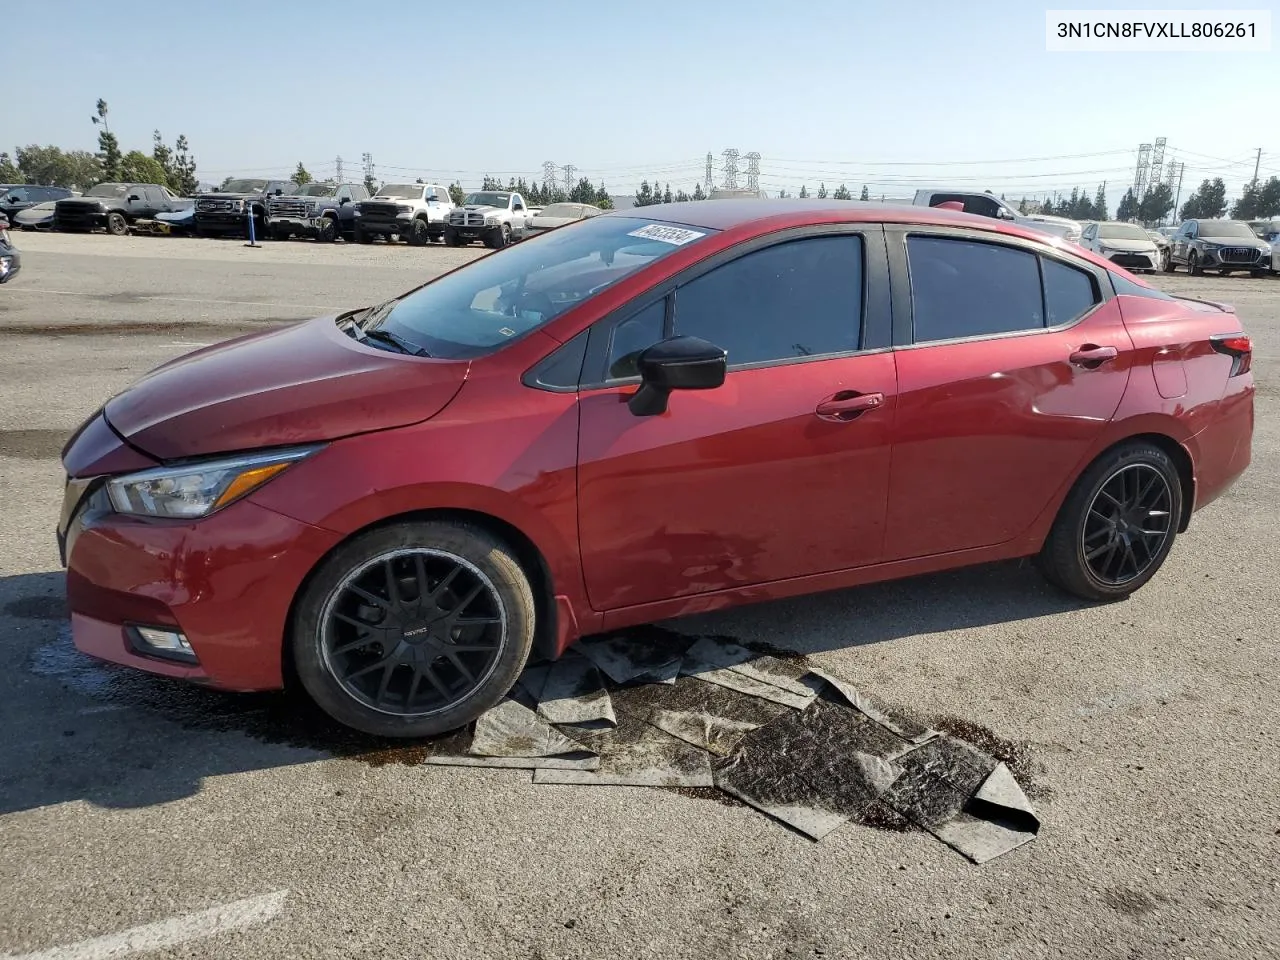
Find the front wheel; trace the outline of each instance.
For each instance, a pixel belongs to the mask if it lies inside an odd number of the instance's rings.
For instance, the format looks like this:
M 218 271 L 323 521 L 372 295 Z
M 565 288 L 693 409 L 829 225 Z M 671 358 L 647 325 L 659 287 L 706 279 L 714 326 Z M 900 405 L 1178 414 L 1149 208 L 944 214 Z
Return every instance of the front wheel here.
M 400 524 L 371 531 L 338 548 L 318 569 L 299 599 L 292 625 L 292 653 L 301 683 L 318 705 L 337 721 L 372 735 L 395 737 L 429 737 L 461 727 L 499 702 L 513 686 L 528 660 L 535 628 L 535 606 L 530 582 L 506 544 L 483 528 L 463 523 L 430 521 Z
M 124 215 L 118 212 L 112 212 L 107 215 L 106 228 L 108 233 L 114 236 L 125 236 L 128 232 L 128 224 Z
M 461 239 L 455 230 L 447 228 L 444 232 L 443 239 L 446 246 L 453 247 L 457 247 L 461 246 Z
M 1250 277 L 1257 279 L 1265 278 L 1267 274 L 1267 271 L 1263 269 L 1254 269 L 1250 271 Z
M 1137 441 L 1119 446 L 1100 458 L 1085 471 L 1065 501 L 1037 560 L 1047 579 L 1071 594 L 1090 600 L 1100 601 L 1122 599 L 1136 591 L 1155 575 L 1172 549 L 1183 508 L 1183 489 L 1177 469 L 1168 454 L 1153 444 Z
M 413 246 L 425 246 L 429 240 L 429 235 L 427 223 L 420 219 L 415 219 L 411 224 L 408 232 L 407 239 L 408 243 Z
M 1193 276 L 1199 276 L 1203 275 L 1203 267 L 1200 266 L 1198 256 L 1196 252 L 1192 251 L 1188 256 L 1188 272 Z
M 332 243 L 336 241 L 337 237 L 337 226 L 334 219 L 326 217 L 322 219 L 318 227 L 316 235 L 316 240 L 323 243 Z

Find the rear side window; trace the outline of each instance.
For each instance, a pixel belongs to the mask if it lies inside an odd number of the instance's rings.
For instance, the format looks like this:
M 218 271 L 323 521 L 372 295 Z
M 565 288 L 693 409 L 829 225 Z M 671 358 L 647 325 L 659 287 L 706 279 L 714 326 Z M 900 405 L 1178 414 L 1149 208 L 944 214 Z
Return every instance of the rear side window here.
M 917 343 L 1015 332 L 1045 327 L 1039 264 L 1035 254 L 998 244 L 952 238 L 908 236 L 907 247 L 913 310 L 913 340 Z
M 1083 271 L 1048 258 L 1042 258 L 1045 303 L 1048 326 L 1056 326 L 1072 322 L 1091 310 L 1100 301 L 1093 277 Z
M 749 253 L 687 283 L 676 292 L 674 334 L 701 337 L 725 349 L 730 366 L 851 352 L 859 349 L 863 293 L 863 252 L 861 236 L 843 235 L 794 240 Z

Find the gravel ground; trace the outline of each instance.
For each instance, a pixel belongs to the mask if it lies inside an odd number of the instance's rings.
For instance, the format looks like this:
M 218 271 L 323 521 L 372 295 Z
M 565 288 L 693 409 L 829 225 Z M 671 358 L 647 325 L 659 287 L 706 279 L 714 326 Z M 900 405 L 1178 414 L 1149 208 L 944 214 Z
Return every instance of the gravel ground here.
M 1164 288 L 1235 303 L 1255 340 L 1258 414 L 1252 471 L 1195 521 L 1156 580 L 1124 604 L 1087 608 L 1059 595 L 1019 564 L 982 568 L 677 621 L 670 625 L 800 650 L 892 703 L 978 736 L 1019 759 L 1044 826 L 1038 841 L 977 869 L 924 833 L 846 826 L 816 845 L 745 807 L 646 789 L 533 786 L 527 773 L 414 766 L 412 749 L 380 750 L 318 736 L 276 697 L 235 698 L 130 676 L 116 682 L 56 652 L 64 615 L 53 530 L 61 493 L 57 453 L 66 435 L 105 398 L 160 361 L 242 330 L 381 300 L 484 251 L 275 242 L 251 251 L 242 242 L 20 234 L 24 272 L 0 293 L 0 676 L 0 951 L 20 956 L 288 889 L 275 918 L 150 953 L 170 957 L 690 958 L 725 957 L 1276 957 L 1280 934 L 1280 779 L 1272 724 L 1280 709 L 1273 611 L 1280 596 L 1280 456 L 1274 363 L 1280 352 L 1280 282 L 1239 278 L 1157 277 Z

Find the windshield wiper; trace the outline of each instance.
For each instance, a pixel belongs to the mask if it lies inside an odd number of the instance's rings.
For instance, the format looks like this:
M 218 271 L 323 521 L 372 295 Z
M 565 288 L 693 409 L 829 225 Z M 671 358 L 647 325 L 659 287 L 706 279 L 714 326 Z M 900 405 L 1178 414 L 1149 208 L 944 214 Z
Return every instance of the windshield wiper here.
M 383 329 L 361 329 L 362 339 L 368 339 L 392 345 L 404 353 L 419 357 L 430 357 L 429 353 L 424 349 L 397 335 Z

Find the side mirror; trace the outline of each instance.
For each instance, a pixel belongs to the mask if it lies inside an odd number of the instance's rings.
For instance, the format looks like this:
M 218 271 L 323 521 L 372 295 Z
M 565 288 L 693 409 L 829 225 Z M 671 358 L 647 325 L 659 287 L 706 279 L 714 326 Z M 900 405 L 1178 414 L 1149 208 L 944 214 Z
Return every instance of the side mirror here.
M 130 194 L 128 198 L 129 201 L 140 201 L 141 197 L 136 194 Z
M 349 197 L 343 197 L 339 202 L 340 205 L 344 205 L 351 201 Z
M 636 360 L 642 383 L 639 389 L 628 401 L 629 410 L 636 416 L 654 416 L 667 412 L 669 394 L 675 390 L 702 390 L 719 388 L 724 383 L 727 370 L 727 353 L 723 348 L 700 338 L 688 336 L 678 336 L 657 343 L 644 350 Z
M 997 219 L 1008 220 L 1012 221 L 1016 219 L 1014 213 L 1006 208 L 1001 207 L 997 209 Z

